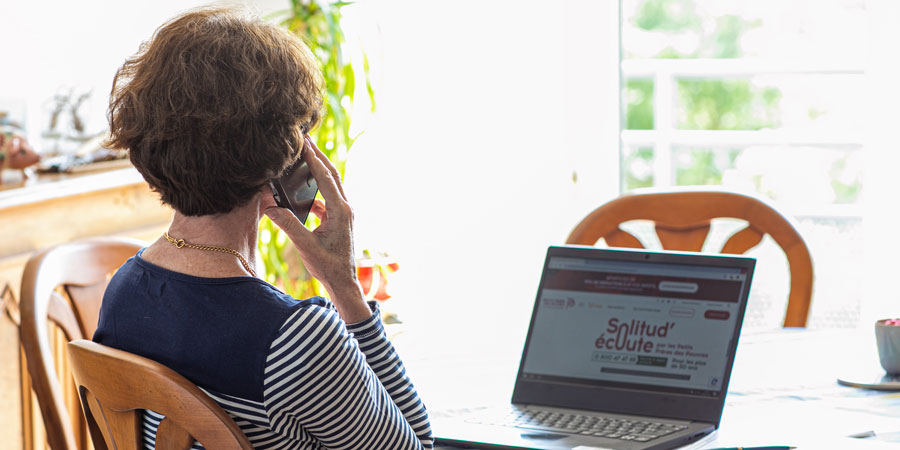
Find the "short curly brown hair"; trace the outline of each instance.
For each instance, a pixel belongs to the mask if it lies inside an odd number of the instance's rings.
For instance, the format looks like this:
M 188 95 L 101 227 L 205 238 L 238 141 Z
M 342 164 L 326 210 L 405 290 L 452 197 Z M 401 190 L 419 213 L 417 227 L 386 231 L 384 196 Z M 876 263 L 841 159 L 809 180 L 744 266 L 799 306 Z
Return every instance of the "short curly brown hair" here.
M 151 40 L 142 44 L 137 54 L 127 60 L 115 75 L 108 112 L 110 135 L 105 144 L 110 148 L 128 149 L 132 163 L 162 200 L 181 213 L 190 216 L 226 213 L 252 199 L 270 178 L 276 177 L 300 155 L 304 134 L 318 122 L 323 107 L 321 70 L 309 48 L 299 39 L 283 29 L 231 8 L 201 8 L 179 15 L 157 29 Z

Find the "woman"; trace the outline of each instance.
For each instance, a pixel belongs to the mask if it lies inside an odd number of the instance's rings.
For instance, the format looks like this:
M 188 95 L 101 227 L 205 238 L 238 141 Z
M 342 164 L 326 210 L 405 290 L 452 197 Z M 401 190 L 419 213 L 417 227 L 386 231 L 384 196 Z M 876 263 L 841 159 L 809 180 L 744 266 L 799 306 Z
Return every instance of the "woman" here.
M 129 150 L 131 160 L 149 184 L 175 211 L 173 222 L 165 234 L 126 263 L 113 277 L 105 294 L 94 341 L 150 358 L 173 368 L 209 393 L 235 420 L 256 448 L 328 449 L 400 449 L 431 448 L 432 441 L 427 413 L 382 327 L 376 305 L 365 303 L 356 275 L 352 242 L 353 217 L 335 168 L 304 134 L 318 122 L 322 101 L 322 79 L 313 56 L 302 42 L 279 28 L 225 9 L 202 9 L 186 13 L 163 25 L 116 74 L 110 101 L 110 147 Z M 309 272 L 323 283 L 331 299 L 296 300 L 257 277 L 254 266 L 259 221 L 264 213 L 291 238 Z M 321 225 L 310 232 L 288 210 L 277 207 L 266 183 L 299 158 L 305 158 L 326 202 L 316 201 L 311 212 L 321 218 Z M 145 446 L 153 448 L 156 428 L 163 417 L 148 410 L 144 417 Z

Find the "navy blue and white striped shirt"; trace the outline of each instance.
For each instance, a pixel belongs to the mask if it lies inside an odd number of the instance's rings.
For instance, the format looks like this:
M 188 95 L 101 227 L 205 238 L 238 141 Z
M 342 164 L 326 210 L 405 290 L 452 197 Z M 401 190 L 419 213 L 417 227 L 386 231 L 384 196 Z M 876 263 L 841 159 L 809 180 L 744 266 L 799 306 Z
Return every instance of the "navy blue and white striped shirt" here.
M 202 278 L 169 271 L 142 260 L 140 252 L 121 267 L 112 278 L 104 296 L 94 341 L 158 361 L 186 377 L 210 395 L 237 422 L 256 449 L 414 449 L 431 448 L 433 444 L 427 412 L 390 341 L 386 338 L 376 304 L 371 318 L 356 324 L 345 325 L 330 302 L 319 297 L 298 301 L 256 277 Z M 156 428 L 163 416 L 147 410 L 144 417 L 145 448 L 154 448 Z

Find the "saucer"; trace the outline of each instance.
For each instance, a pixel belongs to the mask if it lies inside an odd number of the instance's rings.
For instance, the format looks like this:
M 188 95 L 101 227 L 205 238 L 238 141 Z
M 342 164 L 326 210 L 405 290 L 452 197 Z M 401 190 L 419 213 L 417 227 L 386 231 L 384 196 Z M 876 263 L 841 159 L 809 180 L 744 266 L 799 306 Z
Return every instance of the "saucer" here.
M 882 371 L 870 376 L 853 376 L 838 378 L 837 382 L 842 385 L 851 387 L 867 389 L 891 391 L 900 391 L 900 374 L 889 374 Z

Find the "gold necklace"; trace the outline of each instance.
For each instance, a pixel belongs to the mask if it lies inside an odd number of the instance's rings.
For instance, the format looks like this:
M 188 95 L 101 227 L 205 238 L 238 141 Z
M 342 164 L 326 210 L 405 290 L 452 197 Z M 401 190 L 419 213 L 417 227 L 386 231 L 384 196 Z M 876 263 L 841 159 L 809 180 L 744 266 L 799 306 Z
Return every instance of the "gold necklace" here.
M 187 247 L 201 250 L 218 251 L 216 252 L 230 253 L 238 258 L 245 269 L 254 277 L 256 277 L 256 273 L 249 265 L 245 258 L 241 254 L 241 253 L 233 249 L 225 247 L 189 244 L 182 239 L 176 239 L 172 237 L 166 232 L 164 232 L 164 238 L 178 248 Z

